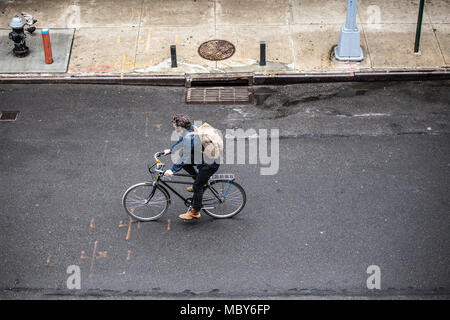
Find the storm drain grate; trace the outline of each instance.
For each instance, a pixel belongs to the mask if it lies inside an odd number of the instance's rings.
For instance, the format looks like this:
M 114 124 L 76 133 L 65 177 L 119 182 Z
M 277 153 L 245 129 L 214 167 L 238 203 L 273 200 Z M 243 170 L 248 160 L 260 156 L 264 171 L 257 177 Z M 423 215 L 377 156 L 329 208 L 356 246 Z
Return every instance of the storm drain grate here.
M 214 104 L 222 103 L 223 104 L 248 104 L 253 103 L 253 91 L 251 87 L 245 86 L 241 86 L 237 87 L 195 87 L 187 88 L 186 99 L 186 103 L 190 103 L 207 104 L 209 103 Z
M 0 114 L 0 121 L 16 121 L 18 117 L 19 113 L 19 111 L 1 111 Z

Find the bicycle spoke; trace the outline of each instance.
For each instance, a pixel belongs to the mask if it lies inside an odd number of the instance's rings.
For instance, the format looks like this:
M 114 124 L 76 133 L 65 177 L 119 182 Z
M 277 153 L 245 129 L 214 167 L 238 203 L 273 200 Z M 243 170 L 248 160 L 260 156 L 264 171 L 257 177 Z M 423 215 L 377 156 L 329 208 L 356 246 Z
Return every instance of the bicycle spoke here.
M 242 199 L 233 199 L 229 200 L 226 200 L 225 203 L 228 204 L 238 205 L 238 206 L 242 203 Z
M 132 201 L 127 201 L 127 202 L 130 206 L 135 207 L 133 208 L 145 206 L 145 201 L 136 201 L 130 200 Z
M 242 196 L 240 192 L 239 191 L 235 191 L 235 192 L 228 193 L 225 195 L 225 199 L 240 198 L 242 198 Z
M 129 201 L 145 201 L 146 198 L 144 197 L 139 197 L 135 195 L 130 195 L 128 198 Z
M 164 202 L 160 202 L 156 203 L 152 202 L 147 204 L 147 206 L 152 207 L 150 206 L 161 207 L 165 207 L 166 203 L 165 200 Z
M 245 202 L 245 195 L 241 192 L 243 192 L 236 184 L 228 181 L 218 181 L 211 184 L 211 189 L 207 190 L 203 202 L 204 207 L 207 207 L 204 210 L 215 217 L 228 217 L 233 215 L 241 210 Z M 216 196 L 210 193 L 216 192 L 218 196 L 222 201 L 218 200 Z M 209 201 L 212 199 L 214 201 Z
M 152 204 L 162 204 L 168 202 L 164 199 L 160 199 L 162 200 L 157 200 L 155 201 L 151 200 L 147 203 Z
M 229 199 L 242 198 L 242 195 L 238 192 L 234 193 L 228 195 L 225 195 L 225 199 Z
M 239 194 L 235 194 L 237 195 L 228 196 L 228 195 L 223 198 L 225 199 L 223 200 L 228 201 L 232 199 L 242 199 L 242 196 Z
M 123 198 L 123 205 L 128 213 L 138 220 L 145 221 L 153 220 L 158 218 L 167 210 L 168 204 L 168 197 L 161 189 L 157 188 L 155 189 L 153 185 L 141 184 L 131 188 Z

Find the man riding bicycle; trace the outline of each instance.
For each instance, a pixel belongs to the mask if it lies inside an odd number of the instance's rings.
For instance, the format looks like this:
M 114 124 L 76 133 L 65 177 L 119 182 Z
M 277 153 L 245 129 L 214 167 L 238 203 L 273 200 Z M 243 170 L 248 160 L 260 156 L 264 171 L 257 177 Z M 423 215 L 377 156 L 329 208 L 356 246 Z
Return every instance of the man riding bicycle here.
M 176 148 L 181 148 L 180 158 L 173 164 L 171 169 L 165 171 L 163 176 L 172 176 L 174 172 L 179 171 L 183 169 L 193 176 L 194 180 L 193 186 L 187 188 L 187 191 L 194 192 L 192 206 L 187 213 L 179 215 L 180 219 L 189 220 L 196 218 L 200 218 L 200 212 L 202 205 L 204 187 L 207 183 L 210 177 L 218 170 L 220 165 L 214 161 L 213 163 L 209 164 L 204 161 L 203 153 L 204 148 L 199 137 L 196 133 L 195 129 L 187 115 L 175 115 L 172 119 L 172 123 L 175 130 L 182 134 L 181 138 L 169 149 L 164 150 L 164 155 L 171 154 Z M 193 167 L 196 166 L 197 170 Z

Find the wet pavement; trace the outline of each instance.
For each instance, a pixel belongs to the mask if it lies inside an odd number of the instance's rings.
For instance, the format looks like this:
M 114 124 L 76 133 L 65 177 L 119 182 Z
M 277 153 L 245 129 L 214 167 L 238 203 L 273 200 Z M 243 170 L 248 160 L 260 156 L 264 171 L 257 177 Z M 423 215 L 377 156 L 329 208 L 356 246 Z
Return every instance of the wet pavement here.
M 3 296 L 109 296 L 142 297 L 263 296 L 410 296 L 449 295 L 450 229 L 449 206 L 450 172 L 449 82 L 399 82 L 310 84 L 276 87 L 255 87 L 255 105 L 185 105 L 185 88 L 91 85 L 0 85 L 0 111 L 21 111 L 15 122 L 0 122 L 0 247 L 0 287 Z M 154 153 L 171 145 L 171 115 L 186 112 L 192 119 L 206 121 L 222 130 L 241 128 L 260 137 L 261 129 L 279 129 L 279 171 L 274 175 L 261 175 L 262 164 L 224 164 L 219 171 L 234 173 L 247 192 L 248 201 L 244 210 L 233 219 L 217 220 L 204 215 L 198 222 L 186 223 L 176 217 L 186 209 L 181 201 L 175 197 L 168 212 L 158 221 L 146 223 L 131 222 L 121 206 L 121 196 L 129 185 L 150 179 L 146 166 Z M 68 290 L 66 284 L 69 265 L 79 265 L 81 272 L 81 290 Z M 381 271 L 381 290 L 369 290 L 366 284 L 369 265 L 378 265 Z

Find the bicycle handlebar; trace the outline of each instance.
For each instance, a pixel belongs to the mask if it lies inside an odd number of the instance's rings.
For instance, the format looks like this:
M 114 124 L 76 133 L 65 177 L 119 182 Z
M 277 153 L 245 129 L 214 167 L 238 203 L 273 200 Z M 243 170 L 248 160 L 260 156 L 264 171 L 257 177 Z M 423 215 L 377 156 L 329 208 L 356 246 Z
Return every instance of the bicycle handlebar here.
M 161 170 L 165 165 L 165 164 L 161 162 L 158 158 L 164 155 L 164 151 L 161 151 L 154 154 L 154 158 L 156 162 L 156 163 L 151 166 L 151 167 L 149 166 L 149 170 L 151 173 L 151 168 L 152 168 L 156 165 L 156 167 L 155 172 L 159 172 L 162 173 L 165 171 Z
M 163 174 L 166 171 L 161 169 L 164 168 L 165 164 L 158 158 L 164 155 L 164 151 L 161 151 L 154 154 L 155 163 L 152 165 L 148 164 L 148 168 L 150 172 L 151 173 L 158 172 Z M 196 177 L 188 174 L 174 173 L 173 176 L 188 177 L 194 178 Z M 153 172 L 151 169 L 156 166 L 156 168 Z

